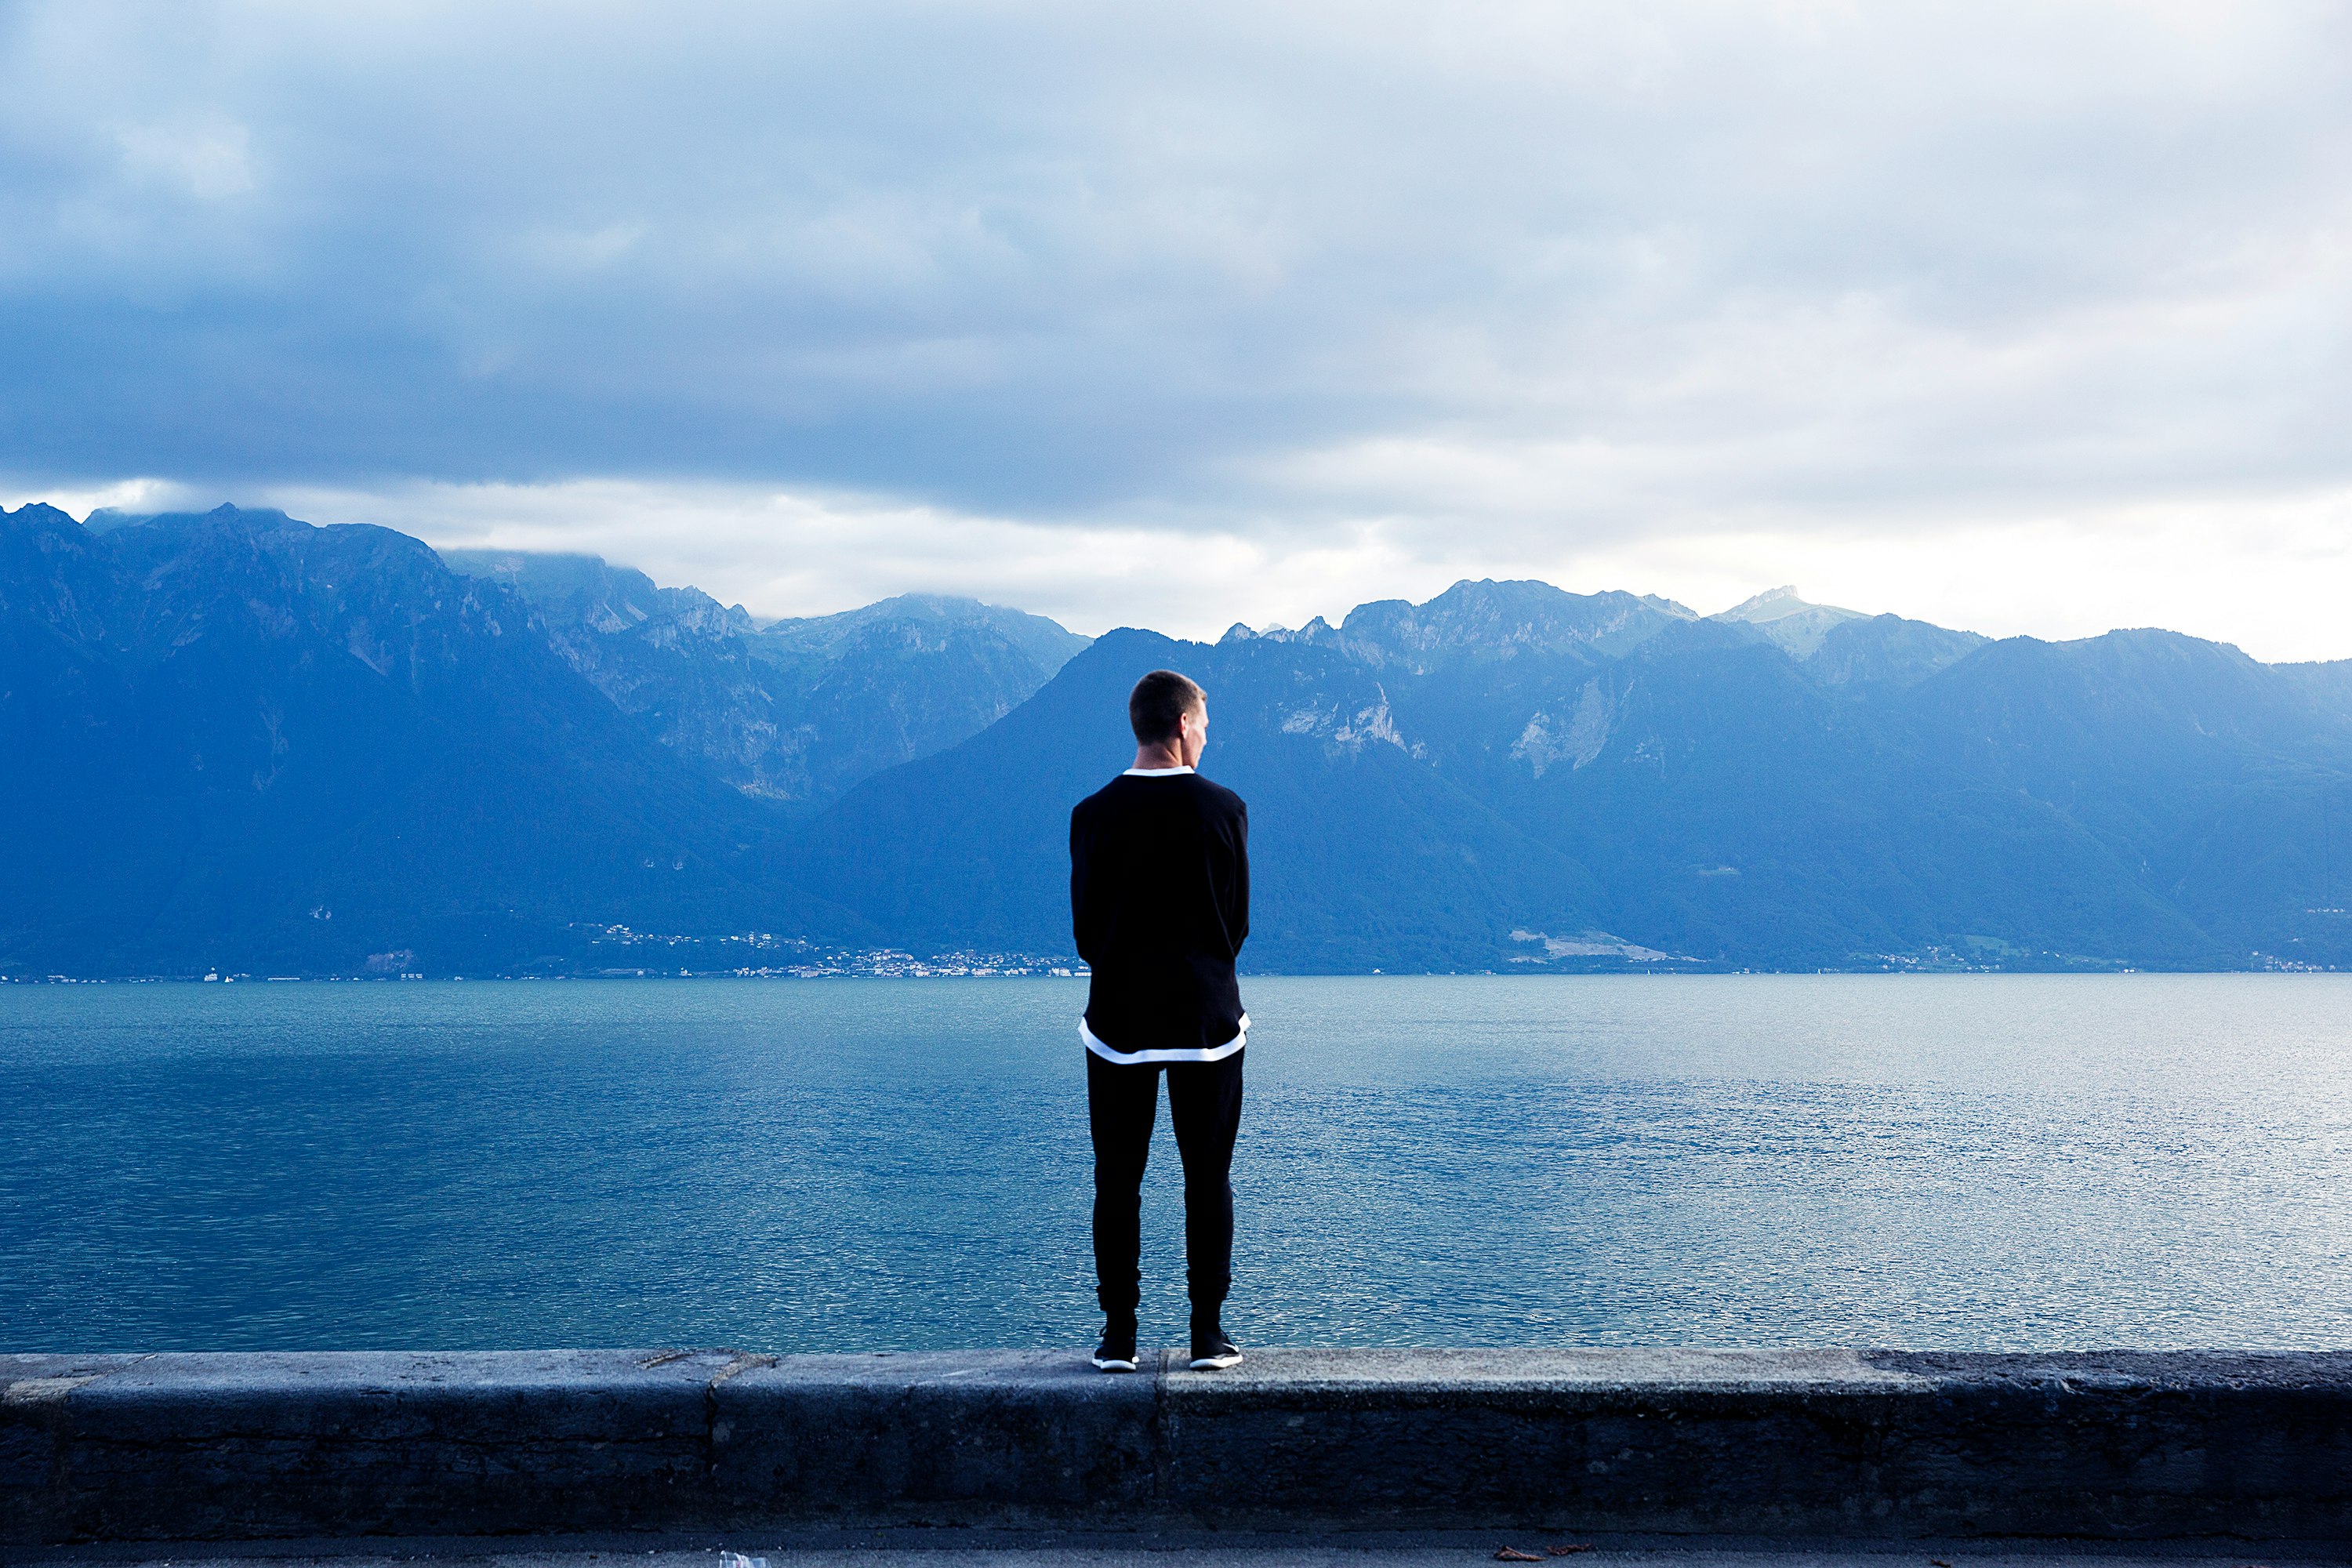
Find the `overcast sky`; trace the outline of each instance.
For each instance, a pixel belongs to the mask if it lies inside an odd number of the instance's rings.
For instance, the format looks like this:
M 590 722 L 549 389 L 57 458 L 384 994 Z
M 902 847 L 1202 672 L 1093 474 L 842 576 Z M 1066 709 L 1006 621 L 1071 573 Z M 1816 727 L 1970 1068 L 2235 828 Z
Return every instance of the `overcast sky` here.
M 2000 633 L 2066 637 L 2153 623 L 2236 642 L 2263 658 L 2352 657 L 2352 16 L 2347 5 L 1808 4 L 0 4 L 0 497 L 89 508 L 274 503 L 317 521 L 381 521 L 441 542 L 593 550 L 770 615 L 822 612 L 908 590 L 972 593 L 1095 630 L 1123 623 L 1206 636 L 1495 575 L 1667 594 L 1706 612 L 1785 581 L 1814 599 Z

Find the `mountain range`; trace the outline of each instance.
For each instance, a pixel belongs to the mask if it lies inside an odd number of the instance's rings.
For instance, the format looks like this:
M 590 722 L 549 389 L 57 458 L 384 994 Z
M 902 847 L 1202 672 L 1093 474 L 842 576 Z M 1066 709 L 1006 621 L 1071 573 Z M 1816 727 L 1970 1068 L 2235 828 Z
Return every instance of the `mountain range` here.
M 529 604 L 551 645 L 568 664 L 667 746 L 698 758 L 725 781 L 744 792 L 809 810 L 823 806 L 860 779 L 977 733 L 1023 702 L 1088 641 L 1047 619 L 967 600 L 908 595 L 838 615 L 757 624 L 740 606 L 725 607 L 694 588 L 659 588 L 642 574 L 585 555 L 446 551 L 443 561 L 459 574 L 499 582 Z
M 1211 645 L 1124 627 L 1090 641 L 1040 617 L 964 600 L 909 595 L 837 616 L 772 623 L 593 557 L 435 551 L 384 528 L 315 527 L 263 510 L 89 520 L 36 504 L 0 515 L 0 791 L 18 849 L 0 872 L 0 973 L 78 974 L 518 973 L 767 968 L 823 953 L 980 952 L 1066 963 L 1066 812 L 1128 762 L 1125 690 L 1147 668 L 1181 668 L 1212 692 L 1211 773 L 1251 802 L 1256 910 L 1247 964 L 1261 971 L 2282 966 L 2352 964 L 2352 662 L 2266 666 L 2227 646 L 2155 629 L 2064 642 L 2004 639 L 1810 604 L 1783 588 L 1711 617 L 1653 595 L 1568 593 L 1538 582 L 1465 582 L 1423 605 L 1384 600 L 1299 629 L 1235 627 Z

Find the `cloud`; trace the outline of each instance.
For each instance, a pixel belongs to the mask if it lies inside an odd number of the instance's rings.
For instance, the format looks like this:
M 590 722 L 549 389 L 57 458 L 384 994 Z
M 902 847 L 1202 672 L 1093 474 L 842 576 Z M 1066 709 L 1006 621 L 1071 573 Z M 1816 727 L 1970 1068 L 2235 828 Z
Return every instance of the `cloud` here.
M 0 106 L 0 464 L 14 489 L 90 491 L 142 476 L 245 499 L 314 494 L 352 511 L 434 513 L 562 539 L 570 505 L 624 556 L 659 549 L 783 608 L 947 575 L 1094 624 L 1151 577 L 1191 625 L 1328 592 L 1420 593 L 1447 571 L 1640 570 L 1751 587 L 1875 561 L 1854 597 L 1952 583 L 1956 550 L 1996 551 L 1968 618 L 2072 631 L 2088 612 L 2029 592 L 2039 559 L 2101 560 L 2158 615 L 2176 582 L 2255 580 L 2287 558 L 2249 542 L 2247 518 L 2326 519 L 2352 474 L 2352 23 L 2338 5 L 1629 3 L 1580 5 L 972 4 L 319 5 L 257 0 L 155 7 L 79 0 L 0 11 L 0 59 L 16 88 Z M 826 539 L 822 567 L 762 541 Z M 2315 648 L 2320 622 L 2266 635 Z M 1790 557 L 1745 577 L 1760 541 Z
M 137 124 L 121 127 L 116 132 L 126 169 L 134 176 L 156 176 L 185 195 L 200 201 L 216 201 L 249 193 L 256 185 L 248 157 L 248 133 L 244 126 L 218 121 L 188 125 Z
M 2232 643 L 2266 660 L 2344 657 L 2341 606 L 2352 594 L 2352 489 L 2275 497 L 2230 509 L 2225 549 L 2213 549 L 2212 508 L 2195 498 L 2157 505 L 2045 512 L 2002 521 L 1958 521 L 1927 535 L 1885 532 L 1863 523 L 1828 530 L 1811 518 L 1753 516 L 1738 527 L 1677 528 L 1606 536 L 1575 531 L 1442 534 L 1408 519 L 1361 518 L 1323 526 L 1255 530 L 1190 521 L 1076 527 L 958 512 L 847 493 L 788 492 L 741 485 L 603 479 L 540 486 L 409 484 L 391 492 L 288 488 L 257 498 L 316 522 L 372 522 L 400 528 L 439 546 L 592 552 L 637 565 L 663 583 L 690 583 L 765 617 L 821 613 L 907 591 L 961 594 L 1029 609 L 1090 634 L 1128 624 L 1211 640 L 1234 622 L 1297 626 L 1381 597 L 1428 598 L 1463 576 L 1536 577 L 1583 593 L 1616 588 L 1664 594 L 1709 613 L 1790 578 L 1812 599 L 1875 614 L 1888 611 L 1998 636 L 2084 637 L 2126 626 L 2162 625 Z
M 540 486 L 415 484 L 386 493 L 295 488 L 269 493 L 268 501 L 315 522 L 382 522 L 443 547 L 592 552 L 637 565 L 664 583 L 690 583 L 765 617 L 823 613 L 907 591 L 961 594 L 1029 609 L 1093 633 L 1123 623 L 1214 637 L 1245 609 L 1270 619 L 1308 590 L 1326 596 L 1334 582 L 1373 581 L 1396 564 L 1360 540 L 1334 541 L 1330 548 L 1273 548 L 1240 534 L 1141 526 L 1078 528 L 965 513 L 844 493 L 793 493 L 737 485 L 604 479 Z M 1236 597 L 1234 585 L 1257 580 L 1256 588 Z

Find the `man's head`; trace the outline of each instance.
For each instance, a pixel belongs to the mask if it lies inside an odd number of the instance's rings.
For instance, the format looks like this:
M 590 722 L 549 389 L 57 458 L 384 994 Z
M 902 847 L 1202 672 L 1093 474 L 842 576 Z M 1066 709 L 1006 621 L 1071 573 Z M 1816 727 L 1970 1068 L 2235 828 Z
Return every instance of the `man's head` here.
M 1161 668 L 1146 675 L 1133 688 L 1129 703 L 1131 727 L 1140 750 L 1166 752 L 1186 766 L 1196 764 L 1205 742 L 1206 712 L 1205 694 L 1200 686 L 1181 674 Z

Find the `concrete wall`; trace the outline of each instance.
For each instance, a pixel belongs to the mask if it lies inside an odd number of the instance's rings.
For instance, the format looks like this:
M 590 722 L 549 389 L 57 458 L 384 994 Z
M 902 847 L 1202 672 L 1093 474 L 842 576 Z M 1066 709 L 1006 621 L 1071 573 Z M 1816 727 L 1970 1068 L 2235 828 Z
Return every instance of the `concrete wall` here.
M 992 1352 L 771 1357 L 724 1351 L 0 1357 L 0 1542 L 507 1533 L 899 1522 L 1344 1529 L 1519 1524 L 1582 1531 L 1923 1539 L 1993 1535 L 2352 1541 L 2352 1355 L 2156 1354 L 2011 1357 L 1865 1352 L 1260 1352 L 1234 1371 L 1103 1376 L 1073 1353 Z

